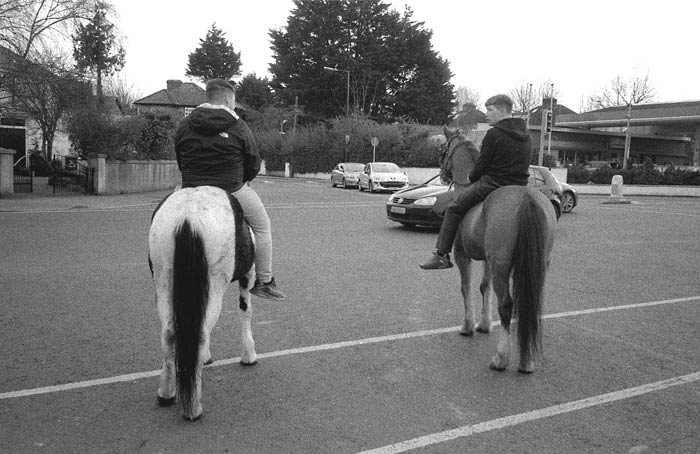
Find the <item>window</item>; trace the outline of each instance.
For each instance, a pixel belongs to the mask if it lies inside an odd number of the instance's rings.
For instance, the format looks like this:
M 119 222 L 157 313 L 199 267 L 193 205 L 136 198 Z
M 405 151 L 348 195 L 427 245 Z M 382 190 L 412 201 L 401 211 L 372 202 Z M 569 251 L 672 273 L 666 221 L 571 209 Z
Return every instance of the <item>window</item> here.
M 184 113 L 185 117 L 189 116 L 195 109 L 196 108 L 189 107 L 185 107 L 184 109 Z

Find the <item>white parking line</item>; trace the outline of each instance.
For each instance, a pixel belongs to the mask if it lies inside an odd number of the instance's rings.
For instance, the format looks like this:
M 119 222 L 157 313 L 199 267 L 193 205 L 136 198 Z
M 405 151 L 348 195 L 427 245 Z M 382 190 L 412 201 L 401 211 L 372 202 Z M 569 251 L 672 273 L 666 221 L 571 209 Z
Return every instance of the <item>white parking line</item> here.
M 425 447 L 481 433 L 513 426 L 524 423 L 597 406 L 662 390 L 677 386 L 695 382 L 700 380 L 700 372 L 693 373 L 643 385 L 612 392 L 553 406 L 500 418 L 472 425 L 463 426 L 455 429 L 432 434 L 361 452 L 357 454 L 394 454 Z
M 444 328 L 426 330 L 333 343 L 309 346 L 258 354 L 259 359 L 273 358 L 300 354 L 304 354 L 379 343 L 402 340 L 459 331 L 460 326 L 453 326 Z M 161 370 L 154 370 L 145 372 L 140 372 L 58 385 L 6 392 L 0 393 L 0 400 L 25 397 L 104 385 L 120 383 L 158 376 Z M 617 306 L 570 311 L 545 315 L 544 319 L 554 319 L 607 312 L 650 307 L 695 301 L 700 301 L 700 295 L 696 296 Z M 240 357 L 214 361 L 209 367 L 215 367 L 240 363 Z M 499 323 L 494 321 L 493 326 Z

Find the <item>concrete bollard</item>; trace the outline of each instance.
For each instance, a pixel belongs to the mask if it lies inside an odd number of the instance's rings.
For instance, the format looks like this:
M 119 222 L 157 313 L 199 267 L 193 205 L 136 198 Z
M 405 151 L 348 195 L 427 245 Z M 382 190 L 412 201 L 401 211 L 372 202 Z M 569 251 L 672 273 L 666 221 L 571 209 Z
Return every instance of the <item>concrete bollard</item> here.
M 611 190 L 611 197 L 616 198 L 623 198 L 623 177 L 620 175 L 615 175 L 612 177 Z
M 607 201 L 602 202 L 608 204 L 621 204 L 632 203 L 625 199 L 623 193 L 623 177 L 620 175 L 614 175 L 612 179 L 610 193 L 610 197 Z

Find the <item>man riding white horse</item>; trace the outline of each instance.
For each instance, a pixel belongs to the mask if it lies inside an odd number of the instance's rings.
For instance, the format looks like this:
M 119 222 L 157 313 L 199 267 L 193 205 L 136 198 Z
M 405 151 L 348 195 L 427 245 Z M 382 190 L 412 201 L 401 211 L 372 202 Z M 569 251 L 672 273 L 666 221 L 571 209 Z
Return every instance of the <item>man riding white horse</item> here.
M 198 106 L 181 124 L 175 136 L 175 148 L 178 165 L 182 175 L 182 188 L 208 185 L 221 188 L 234 196 L 241 205 L 245 219 L 254 232 L 256 255 L 255 259 L 256 275 L 255 285 L 250 292 L 260 297 L 282 301 L 286 297 L 277 287 L 272 271 L 272 240 L 270 219 L 260 198 L 249 184 L 257 175 L 260 169 L 260 158 L 254 138 L 248 126 L 235 112 L 235 88 L 231 83 L 222 79 L 212 79 L 206 85 L 207 103 Z
M 489 130 L 482 141 L 481 152 L 474 168 L 468 178 L 470 186 L 458 193 L 447 206 L 437 241 L 436 250 L 430 259 L 419 266 L 423 269 L 445 269 L 453 266 L 449 256 L 461 221 L 465 214 L 473 207 L 484 200 L 489 194 L 500 187 L 508 185 L 526 186 L 529 174 L 528 168 L 531 158 L 531 140 L 524 121 L 511 116 L 513 102 L 508 96 L 501 94 L 489 98 L 485 103 L 487 110 L 486 117 L 493 127 Z

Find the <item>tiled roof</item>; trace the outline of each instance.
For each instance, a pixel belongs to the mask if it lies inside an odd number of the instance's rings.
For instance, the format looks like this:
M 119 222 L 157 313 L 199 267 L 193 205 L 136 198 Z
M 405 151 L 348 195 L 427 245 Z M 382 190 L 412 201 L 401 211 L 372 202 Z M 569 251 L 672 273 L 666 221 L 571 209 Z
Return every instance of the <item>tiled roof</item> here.
M 205 90 L 194 83 L 189 82 L 185 82 L 174 88 L 168 89 L 163 89 L 159 91 L 134 102 L 134 104 L 147 105 L 159 105 L 189 107 L 196 107 L 206 101 Z

